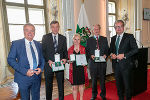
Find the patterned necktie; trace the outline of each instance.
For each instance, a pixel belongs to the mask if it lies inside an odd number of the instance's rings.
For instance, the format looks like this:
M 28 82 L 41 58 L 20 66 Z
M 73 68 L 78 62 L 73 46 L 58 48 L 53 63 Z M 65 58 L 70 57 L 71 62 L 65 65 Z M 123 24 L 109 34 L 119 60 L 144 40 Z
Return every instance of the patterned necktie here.
M 32 55 L 33 61 L 33 70 L 37 68 L 37 62 L 34 50 L 32 46 L 32 42 L 28 42 L 30 43 L 30 47 Z
M 99 45 L 98 40 L 98 36 L 96 37 L 97 41 L 97 48 L 99 51 Z
M 120 40 L 120 36 L 118 36 L 116 42 L 115 46 L 116 44 L 116 53 L 118 56 L 119 44 Z
M 53 40 L 54 43 L 54 47 L 56 53 L 57 50 L 57 43 L 56 36 L 54 36 L 54 42 Z

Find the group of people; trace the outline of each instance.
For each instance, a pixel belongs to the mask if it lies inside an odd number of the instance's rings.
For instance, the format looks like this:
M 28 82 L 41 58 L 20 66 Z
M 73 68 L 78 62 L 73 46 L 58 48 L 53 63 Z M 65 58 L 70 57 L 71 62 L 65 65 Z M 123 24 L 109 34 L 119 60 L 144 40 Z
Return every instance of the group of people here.
M 100 35 L 101 26 L 98 24 L 94 25 L 93 32 L 93 36 L 89 37 L 87 41 L 87 45 L 88 46 L 84 47 L 80 44 L 81 38 L 79 34 L 74 34 L 73 39 L 73 45 L 67 50 L 66 37 L 60 34 L 59 33 L 59 21 L 51 21 L 50 26 L 52 32 L 43 36 L 42 41 L 42 45 L 38 42 L 33 39 L 35 35 L 35 29 L 34 25 L 29 23 L 24 25 L 23 29 L 24 31 L 24 38 L 19 40 L 13 41 L 10 50 L 8 57 L 8 63 L 15 71 L 14 80 L 18 85 L 21 96 L 21 100 L 30 100 L 30 98 L 33 100 L 39 100 L 40 98 L 41 73 L 44 69 L 46 96 L 46 100 L 52 100 L 53 82 L 54 73 L 57 80 L 59 96 L 59 100 L 64 100 L 64 70 L 53 72 L 52 68 L 52 64 L 54 64 L 55 60 L 55 55 L 56 53 L 60 55 L 60 60 L 65 64 L 68 60 L 70 65 L 69 68 L 69 80 L 72 86 L 73 100 L 77 100 L 77 94 L 79 89 L 80 96 L 80 100 L 83 100 L 84 84 L 86 87 L 89 83 L 87 70 L 87 66 L 83 65 L 77 66 L 75 61 L 70 61 L 70 54 L 86 54 L 92 82 L 92 95 L 91 100 L 95 100 L 98 94 L 97 89 L 97 81 L 99 77 L 101 91 L 100 95 L 102 100 L 106 100 L 106 96 L 105 79 L 107 63 L 105 62 L 95 62 L 95 52 L 98 51 L 100 55 L 106 60 L 108 56 L 111 56 L 112 62 L 112 67 L 113 65 L 115 75 L 118 95 L 120 100 L 123 100 L 126 95 L 126 100 L 131 100 L 132 95 L 131 94 L 130 79 L 132 68 L 133 63 L 131 58 L 134 54 L 138 52 L 138 48 L 134 36 L 130 34 L 124 32 L 124 23 L 122 20 L 118 20 L 114 23 L 114 27 L 116 31 L 116 35 L 111 38 L 110 49 L 108 45 L 107 38 Z M 125 89 L 125 95 L 124 94 Z

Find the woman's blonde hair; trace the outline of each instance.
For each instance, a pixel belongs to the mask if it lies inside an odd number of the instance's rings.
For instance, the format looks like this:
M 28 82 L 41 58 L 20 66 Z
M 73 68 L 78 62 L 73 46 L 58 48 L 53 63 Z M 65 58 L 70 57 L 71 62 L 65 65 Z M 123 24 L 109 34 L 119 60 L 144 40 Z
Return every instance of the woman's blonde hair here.
M 81 40 L 81 38 L 80 34 L 76 33 L 77 34 L 74 34 L 72 39 L 74 39 L 77 35 Z

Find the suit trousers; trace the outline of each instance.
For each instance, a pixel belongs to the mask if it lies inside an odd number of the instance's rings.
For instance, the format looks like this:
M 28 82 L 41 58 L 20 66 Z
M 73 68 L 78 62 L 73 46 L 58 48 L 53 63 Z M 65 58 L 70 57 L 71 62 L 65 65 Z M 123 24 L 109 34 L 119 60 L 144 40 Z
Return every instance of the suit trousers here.
M 97 89 L 97 81 L 99 77 L 100 83 L 101 92 L 100 95 L 103 99 L 104 98 L 106 97 L 106 92 L 105 83 L 106 69 L 106 63 L 101 63 L 97 62 L 99 63 L 96 62 L 96 64 L 93 60 L 89 60 L 90 71 L 92 82 L 92 97 L 97 97 L 97 92 L 98 94 Z
M 23 81 L 23 82 L 18 84 L 20 93 L 21 95 L 21 100 L 30 100 L 30 93 L 32 98 L 31 100 L 40 100 L 40 92 L 41 80 L 41 76 L 39 79 L 39 76 L 35 75 L 32 76 L 28 78 L 30 79 L 27 81 Z
M 44 69 L 45 80 L 46 88 L 46 100 L 52 100 L 52 96 L 53 86 L 53 81 L 54 73 L 55 73 L 57 81 L 59 96 L 59 100 L 64 100 L 64 71 L 52 72 L 52 68 L 50 67 L 48 63 L 46 63 Z
M 131 94 L 131 74 L 132 68 L 122 69 L 120 65 L 118 64 L 120 63 L 116 63 L 115 69 L 114 69 L 116 81 L 117 91 L 119 98 L 119 100 L 124 100 L 124 93 L 125 91 L 126 100 L 131 100 L 132 95 Z

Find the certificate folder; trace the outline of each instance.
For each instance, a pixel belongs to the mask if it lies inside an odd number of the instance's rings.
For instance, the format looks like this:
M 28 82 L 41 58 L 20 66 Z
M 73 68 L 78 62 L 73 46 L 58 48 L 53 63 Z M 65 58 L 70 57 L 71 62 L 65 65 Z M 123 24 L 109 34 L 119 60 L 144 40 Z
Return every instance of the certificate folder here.
M 77 54 L 76 57 L 76 65 L 79 66 L 87 65 L 86 55 L 84 54 Z
M 95 57 L 94 60 L 96 62 L 106 62 L 105 58 L 102 56 L 98 57 Z
M 62 62 L 54 62 L 56 63 L 52 64 L 52 70 L 53 72 L 58 71 L 64 70 L 64 66 Z

